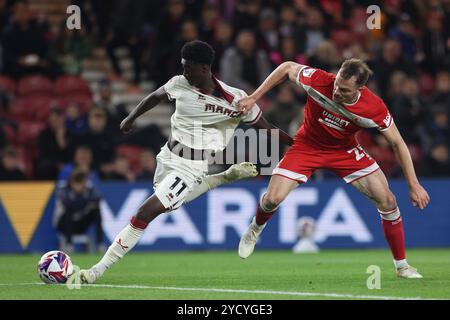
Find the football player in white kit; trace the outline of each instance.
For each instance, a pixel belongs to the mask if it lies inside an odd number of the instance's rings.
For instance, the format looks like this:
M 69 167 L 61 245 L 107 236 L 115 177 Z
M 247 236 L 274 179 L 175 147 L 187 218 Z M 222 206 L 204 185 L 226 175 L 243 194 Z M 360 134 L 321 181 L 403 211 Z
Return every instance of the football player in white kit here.
M 83 283 L 94 283 L 109 268 L 120 259 L 136 245 L 148 224 L 160 214 L 176 209 L 186 202 L 193 200 L 205 192 L 222 184 L 257 175 L 256 167 L 250 163 L 235 164 L 225 171 L 214 175 L 207 175 L 208 165 L 208 156 L 225 149 L 235 129 L 241 121 L 258 128 L 270 130 L 279 130 L 280 142 L 291 145 L 293 141 L 289 135 L 270 124 L 262 117 L 260 108 L 255 106 L 250 113 L 245 114 L 237 109 L 237 102 L 242 98 L 247 96 L 244 91 L 227 85 L 214 77 L 211 72 L 211 67 L 214 57 L 214 50 L 209 44 L 198 40 L 189 42 L 183 46 L 181 53 L 184 74 L 175 76 L 164 85 L 143 99 L 136 107 L 122 122 L 119 128 L 126 133 L 131 130 L 136 119 L 141 115 L 154 107 L 167 98 L 176 101 L 176 110 L 171 118 L 171 135 L 157 156 L 157 167 L 154 179 L 154 194 L 144 201 L 131 221 L 116 237 L 99 263 L 86 270 L 80 270 L 80 278 Z

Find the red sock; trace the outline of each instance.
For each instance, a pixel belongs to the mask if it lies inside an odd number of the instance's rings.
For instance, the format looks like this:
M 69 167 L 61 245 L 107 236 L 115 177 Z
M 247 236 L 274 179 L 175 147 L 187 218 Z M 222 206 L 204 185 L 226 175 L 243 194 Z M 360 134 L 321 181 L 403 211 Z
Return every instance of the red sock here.
M 275 211 L 269 212 L 264 212 L 258 204 L 257 212 L 256 213 L 256 217 L 255 221 L 257 225 L 262 225 L 264 224 L 273 216 L 274 212 Z
M 401 217 L 394 221 L 390 221 L 382 219 L 382 223 L 385 237 L 390 247 L 393 256 L 395 260 L 402 260 L 406 258 L 405 249 L 404 231 Z
M 148 223 L 144 221 L 140 220 L 135 216 L 133 216 L 130 223 L 134 228 L 143 230 L 147 227 Z

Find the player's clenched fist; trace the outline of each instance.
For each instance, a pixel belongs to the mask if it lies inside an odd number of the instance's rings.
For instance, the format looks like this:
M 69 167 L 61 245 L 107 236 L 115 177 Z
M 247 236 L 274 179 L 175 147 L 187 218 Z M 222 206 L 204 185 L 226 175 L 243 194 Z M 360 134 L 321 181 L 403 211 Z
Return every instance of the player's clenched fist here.
M 249 96 L 249 97 L 244 98 L 239 100 L 237 104 L 237 107 L 239 111 L 243 111 L 244 113 L 248 113 L 253 107 L 256 103 L 256 100 L 252 97 Z
M 134 121 L 133 119 L 127 117 L 122 121 L 120 125 L 120 129 L 123 133 L 127 133 L 131 131 L 133 127 Z

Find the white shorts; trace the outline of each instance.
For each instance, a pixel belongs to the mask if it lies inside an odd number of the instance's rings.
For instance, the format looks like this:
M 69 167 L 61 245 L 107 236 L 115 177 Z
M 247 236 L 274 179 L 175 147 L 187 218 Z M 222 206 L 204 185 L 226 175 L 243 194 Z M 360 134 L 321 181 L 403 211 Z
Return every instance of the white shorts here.
M 160 153 L 156 156 L 157 165 L 153 183 L 156 196 L 168 211 L 175 210 L 183 204 L 187 196 L 193 188 L 200 184 L 207 173 L 208 169 L 208 160 L 202 161 L 184 159 L 176 155 L 169 150 L 166 143 L 161 149 Z

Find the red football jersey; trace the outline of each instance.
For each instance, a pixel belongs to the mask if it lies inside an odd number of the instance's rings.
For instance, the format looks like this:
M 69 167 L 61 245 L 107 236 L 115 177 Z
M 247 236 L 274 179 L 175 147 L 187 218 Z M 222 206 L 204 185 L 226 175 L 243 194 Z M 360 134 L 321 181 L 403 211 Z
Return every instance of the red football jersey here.
M 296 134 L 296 138 L 324 149 L 339 149 L 351 147 L 358 145 L 354 134 L 362 128 L 376 128 L 380 130 L 384 130 L 391 126 L 393 122 L 392 116 L 381 98 L 377 96 L 365 86 L 360 90 L 360 94 L 356 102 L 352 104 L 337 104 L 332 99 L 335 75 L 326 71 L 305 66 L 300 71 L 297 78 L 297 84 L 303 87 L 306 91 L 308 95 L 304 113 L 304 122 Z

